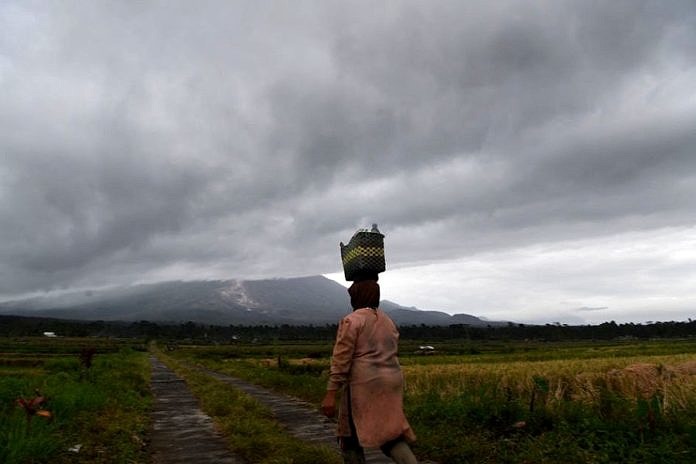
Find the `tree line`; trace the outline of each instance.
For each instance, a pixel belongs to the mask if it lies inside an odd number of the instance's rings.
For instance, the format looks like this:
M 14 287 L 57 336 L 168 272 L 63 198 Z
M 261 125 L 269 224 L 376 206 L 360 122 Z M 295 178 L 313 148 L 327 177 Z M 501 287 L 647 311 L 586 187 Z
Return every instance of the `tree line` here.
M 329 341 L 335 338 L 337 324 L 315 325 L 264 325 L 250 326 L 236 325 L 220 326 L 195 323 L 191 321 L 180 323 L 167 323 L 147 321 L 124 322 L 106 321 L 77 321 L 37 317 L 9 316 L 0 316 L 0 336 L 7 337 L 38 336 L 46 332 L 54 332 L 57 336 L 74 337 L 107 337 L 175 340 L 194 340 L 200 342 L 232 343 L 237 342 L 280 340 L 285 341 Z M 506 325 L 472 326 L 464 324 L 454 324 L 446 326 L 408 325 L 399 327 L 402 339 L 413 340 L 446 340 L 461 339 L 481 341 L 494 340 L 533 340 L 544 341 L 636 339 L 667 338 L 687 338 L 696 336 L 696 320 L 656 322 L 642 324 L 607 322 L 595 325 L 571 325 L 559 324 L 531 325 L 510 323 Z

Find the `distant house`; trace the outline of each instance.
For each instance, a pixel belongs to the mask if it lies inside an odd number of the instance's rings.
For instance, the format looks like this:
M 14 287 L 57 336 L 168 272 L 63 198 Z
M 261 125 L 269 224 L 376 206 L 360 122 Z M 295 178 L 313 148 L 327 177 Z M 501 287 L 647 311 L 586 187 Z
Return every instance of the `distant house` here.
M 50 337 L 53 338 L 58 336 L 54 333 L 56 332 L 43 332 L 43 335 L 47 337 Z

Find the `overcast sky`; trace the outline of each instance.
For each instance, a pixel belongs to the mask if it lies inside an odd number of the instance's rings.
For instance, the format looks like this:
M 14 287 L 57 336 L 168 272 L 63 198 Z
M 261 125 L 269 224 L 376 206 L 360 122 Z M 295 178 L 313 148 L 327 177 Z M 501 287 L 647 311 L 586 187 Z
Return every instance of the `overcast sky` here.
M 570 322 L 684 320 L 696 313 L 696 3 L 692 1 L 340 1 L 195 1 L 1 1 L 0 8 L 0 298 L 30 293 L 176 279 L 285 277 L 322 274 L 341 280 L 338 242 L 376 221 L 385 234 L 388 271 L 381 277 L 384 298 L 409 306 L 527 322 Z

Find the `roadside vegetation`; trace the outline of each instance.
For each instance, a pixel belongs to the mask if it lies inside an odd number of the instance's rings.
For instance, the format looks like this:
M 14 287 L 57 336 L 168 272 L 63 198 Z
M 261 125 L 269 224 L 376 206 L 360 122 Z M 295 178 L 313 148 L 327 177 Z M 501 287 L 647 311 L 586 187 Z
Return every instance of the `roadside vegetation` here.
M 138 463 L 148 461 L 145 440 L 149 425 L 150 396 L 149 391 L 149 364 L 142 345 L 135 341 L 121 342 L 110 340 L 71 338 L 0 338 L 0 462 L 7 464 L 42 463 Z
M 417 341 L 403 341 L 401 358 L 406 382 L 406 411 L 419 439 L 414 451 L 421 457 L 448 464 L 467 463 L 696 463 L 696 342 L 689 340 L 664 341 L 576 342 L 542 343 L 538 342 L 486 343 L 472 344 L 469 340 L 437 345 L 434 356 L 413 355 L 419 346 Z M 330 346 L 325 343 L 257 345 L 238 344 L 228 346 L 206 347 L 179 347 L 170 353 L 176 359 L 233 375 L 318 404 L 323 395 L 328 373 Z

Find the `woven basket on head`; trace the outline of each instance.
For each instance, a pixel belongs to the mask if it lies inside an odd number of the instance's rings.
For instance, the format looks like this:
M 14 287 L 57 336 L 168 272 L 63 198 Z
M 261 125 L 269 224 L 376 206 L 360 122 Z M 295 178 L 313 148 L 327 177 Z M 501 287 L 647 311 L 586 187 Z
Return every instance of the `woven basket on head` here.
M 353 236 L 347 245 L 340 243 L 340 248 L 345 277 L 347 281 L 352 281 L 359 280 L 363 278 L 376 278 L 377 274 L 385 271 L 384 236 L 379 231 L 374 223 L 371 230 L 362 229 L 357 231 Z

